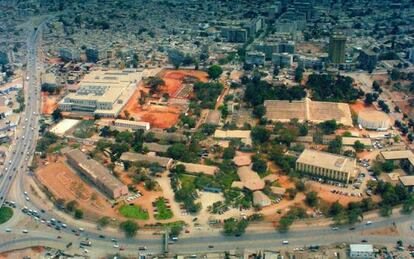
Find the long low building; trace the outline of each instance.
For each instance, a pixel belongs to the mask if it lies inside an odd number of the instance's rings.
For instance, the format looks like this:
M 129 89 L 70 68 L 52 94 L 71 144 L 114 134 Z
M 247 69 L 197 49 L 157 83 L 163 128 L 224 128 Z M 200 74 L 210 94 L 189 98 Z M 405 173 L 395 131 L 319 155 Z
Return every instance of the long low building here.
M 353 146 L 357 140 L 358 141 L 363 144 L 364 144 L 365 147 L 370 147 L 372 146 L 372 142 L 370 138 L 366 138 L 352 137 L 342 137 L 342 142 L 344 146 Z
M 355 177 L 356 171 L 356 159 L 324 152 L 309 149 L 305 149 L 299 157 L 296 162 L 296 170 L 308 174 L 318 176 L 318 177 L 331 179 L 348 183 L 351 179 Z
M 77 149 L 74 149 L 66 153 L 67 162 L 71 167 L 75 169 L 96 185 L 97 185 L 99 189 L 111 198 L 116 199 L 120 197 L 128 195 L 128 187 L 122 183 L 116 178 L 113 175 L 108 169 L 98 162 L 90 158 L 85 154 L 81 151 Z
M 200 174 L 198 173 L 209 175 L 213 175 L 219 171 L 219 168 L 215 166 L 213 166 L 198 164 L 190 163 L 178 162 L 175 164 L 179 165 L 183 165 L 185 167 L 185 171 L 189 173 L 196 174 Z
M 275 121 L 288 122 L 292 119 L 297 119 L 300 121 L 309 121 L 315 123 L 319 123 L 328 120 L 334 120 L 346 126 L 353 126 L 351 112 L 348 104 L 344 103 L 327 102 L 313 101 L 306 97 L 304 100 L 297 101 L 277 100 L 267 100 L 263 103 L 266 109 L 266 118 Z
M 243 187 L 252 191 L 262 190 L 265 186 L 265 181 L 262 179 L 260 177 L 256 172 L 252 170 L 250 166 L 241 166 L 243 167 L 239 167 L 237 173 L 239 177 L 240 181 L 237 181 L 232 183 L 232 187 L 239 187 L 237 188 Z
M 138 130 L 140 129 L 145 130 L 149 130 L 150 128 L 150 123 L 141 121 L 135 121 L 119 119 L 116 119 L 114 122 L 114 126 L 133 130 Z
M 151 164 L 152 163 L 156 163 L 163 167 L 167 169 L 169 169 L 173 162 L 174 161 L 170 158 L 157 156 L 154 156 L 142 154 L 130 152 L 125 152 L 121 155 L 120 160 L 122 161 L 126 161 L 134 163 L 136 162 L 147 163 Z

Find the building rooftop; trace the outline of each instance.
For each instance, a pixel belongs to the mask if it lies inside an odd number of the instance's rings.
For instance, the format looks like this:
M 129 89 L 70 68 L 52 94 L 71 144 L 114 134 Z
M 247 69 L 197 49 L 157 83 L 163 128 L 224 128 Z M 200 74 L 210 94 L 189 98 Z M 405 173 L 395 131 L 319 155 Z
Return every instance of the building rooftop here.
M 277 100 L 267 100 L 263 103 L 266 108 L 266 116 L 268 119 L 285 122 L 295 118 L 301 121 L 311 121 L 317 123 L 333 119 L 342 124 L 348 126 L 352 126 L 352 119 L 350 109 L 348 104 L 344 103 L 325 102 L 313 101 L 306 97 L 304 100 L 297 101 Z
M 372 253 L 374 252 L 373 245 L 369 244 L 350 244 L 350 251 L 353 252 L 361 252 Z
M 134 162 L 153 163 L 157 163 L 161 166 L 164 167 L 168 167 L 172 161 L 172 159 L 170 158 L 157 156 L 153 156 L 142 154 L 130 152 L 125 152 L 121 155 L 120 160 L 125 161 Z
M 180 164 L 185 166 L 185 170 L 190 173 L 200 173 L 208 175 L 213 175 L 219 171 L 219 168 L 215 166 L 204 165 L 200 164 L 190 163 L 181 162 L 177 162 L 177 166 L 178 165 Z
M 411 176 L 400 176 L 399 179 L 401 183 L 405 186 L 414 186 L 414 176 L 410 175 Z
M 409 150 L 396 150 L 394 151 L 382 151 L 381 154 L 386 160 L 396 160 L 405 159 L 414 158 L 414 154 Z
M 356 166 L 356 159 L 347 157 L 329 153 L 309 149 L 305 149 L 299 157 L 296 163 L 300 163 L 319 167 L 337 171 L 346 172 L 353 174 Z
M 217 138 L 236 138 L 245 139 L 250 138 L 250 130 L 221 130 L 217 129 L 214 134 L 214 137 Z
M 112 189 L 122 188 L 125 185 L 112 175 L 112 173 L 104 166 L 95 160 L 88 158 L 88 156 L 78 149 L 74 149 L 66 153 L 67 157 L 72 159 L 77 163 L 79 167 L 83 169 L 85 173 L 87 173 L 90 178 L 95 181 L 95 180 L 99 179 L 99 181 L 104 183 L 108 187 Z
M 259 175 L 255 172 L 248 166 L 243 166 L 238 169 L 237 173 L 239 177 L 241 182 L 243 183 L 244 187 L 253 191 L 256 190 L 260 190 L 264 188 L 265 184 L 264 180 L 261 179 Z

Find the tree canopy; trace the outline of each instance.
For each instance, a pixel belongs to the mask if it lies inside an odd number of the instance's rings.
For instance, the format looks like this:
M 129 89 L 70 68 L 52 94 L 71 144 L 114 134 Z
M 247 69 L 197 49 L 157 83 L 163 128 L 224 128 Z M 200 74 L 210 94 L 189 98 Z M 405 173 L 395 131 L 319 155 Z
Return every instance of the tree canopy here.
M 343 102 L 351 102 L 356 100 L 359 96 L 359 91 L 353 87 L 353 80 L 351 77 L 339 75 L 321 74 L 310 74 L 306 87 L 312 91 L 312 95 L 313 99 L 320 101 Z
M 208 74 L 210 78 L 214 80 L 219 78 L 222 73 L 223 73 L 223 68 L 222 70 L 221 66 L 217 65 L 213 65 L 208 68 Z

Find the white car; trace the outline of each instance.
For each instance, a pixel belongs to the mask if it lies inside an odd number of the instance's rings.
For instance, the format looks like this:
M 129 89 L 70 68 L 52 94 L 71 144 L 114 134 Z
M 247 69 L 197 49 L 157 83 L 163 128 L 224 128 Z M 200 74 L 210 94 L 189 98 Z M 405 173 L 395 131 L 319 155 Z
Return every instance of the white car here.
M 290 244 L 289 243 L 289 241 L 287 240 L 285 240 L 281 243 L 284 245 Z
M 27 196 L 25 197 L 26 201 L 30 201 L 30 198 Z
M 28 232 L 29 231 L 25 229 L 21 231 L 23 232 L 21 233 L 27 234 Z
M 6 228 L 5 231 L 6 232 L 11 232 L 11 229 L 10 228 Z
M 119 248 L 119 245 L 118 244 L 114 244 L 113 247 L 115 248 Z

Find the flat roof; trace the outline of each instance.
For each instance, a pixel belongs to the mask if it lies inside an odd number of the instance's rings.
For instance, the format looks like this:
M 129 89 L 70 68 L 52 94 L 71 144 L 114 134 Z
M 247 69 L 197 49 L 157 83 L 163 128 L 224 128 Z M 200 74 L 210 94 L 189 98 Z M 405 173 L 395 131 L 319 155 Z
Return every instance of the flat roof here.
M 394 160 L 405 159 L 414 158 L 414 154 L 409 150 L 396 150 L 394 151 L 381 151 L 381 155 L 387 160 Z
M 264 105 L 266 109 L 266 116 L 268 119 L 285 122 L 295 118 L 301 121 L 311 121 L 317 123 L 333 119 L 342 124 L 348 126 L 352 126 L 352 118 L 350 109 L 348 104 L 344 103 L 313 101 L 308 98 L 299 101 L 277 100 L 265 100 Z
M 214 135 L 215 138 L 236 138 L 245 139 L 250 138 L 250 130 L 222 130 L 216 129 Z
M 337 171 L 353 174 L 356 166 L 356 159 L 347 157 L 329 153 L 309 149 L 305 149 L 299 157 L 296 163 L 306 164 Z
M 374 252 L 373 245 L 369 244 L 350 244 L 350 251 L 353 252 L 363 252 L 372 253 Z
M 116 119 L 114 122 L 114 123 L 118 123 L 131 125 L 142 126 L 146 127 L 150 125 L 149 122 L 140 121 L 136 121 L 120 119 Z
M 119 188 L 123 188 L 125 185 L 116 178 L 112 174 L 107 168 L 95 160 L 91 159 L 84 153 L 78 149 L 74 149 L 66 153 L 67 157 L 75 161 L 80 168 L 84 171 L 83 173 L 87 174 L 89 178 L 94 181 L 98 181 L 103 183 L 107 187 L 112 190 Z
M 163 145 L 156 143 L 148 142 L 150 143 L 145 142 L 143 145 L 143 146 L 148 148 L 149 151 L 164 153 L 166 153 L 167 152 L 169 147 L 171 147 L 171 145 Z
M 404 186 L 414 186 L 414 176 L 400 176 L 399 179 Z
M 125 152 L 121 155 L 120 160 L 124 161 L 137 162 L 156 163 L 157 163 L 161 166 L 165 167 L 169 167 L 168 166 L 172 160 L 171 158 L 157 156 L 153 156 L 142 154 L 130 152 Z
M 213 175 L 219 171 L 219 168 L 215 166 L 212 166 L 200 164 L 191 163 L 179 162 L 178 160 L 177 165 L 179 165 L 180 164 L 185 166 L 185 171 L 189 172 L 190 173 L 202 173 L 208 175 Z
M 75 126 L 80 122 L 80 120 L 70 119 L 64 119 L 50 129 L 50 133 L 51 132 L 59 136 L 63 135 L 64 134 Z

